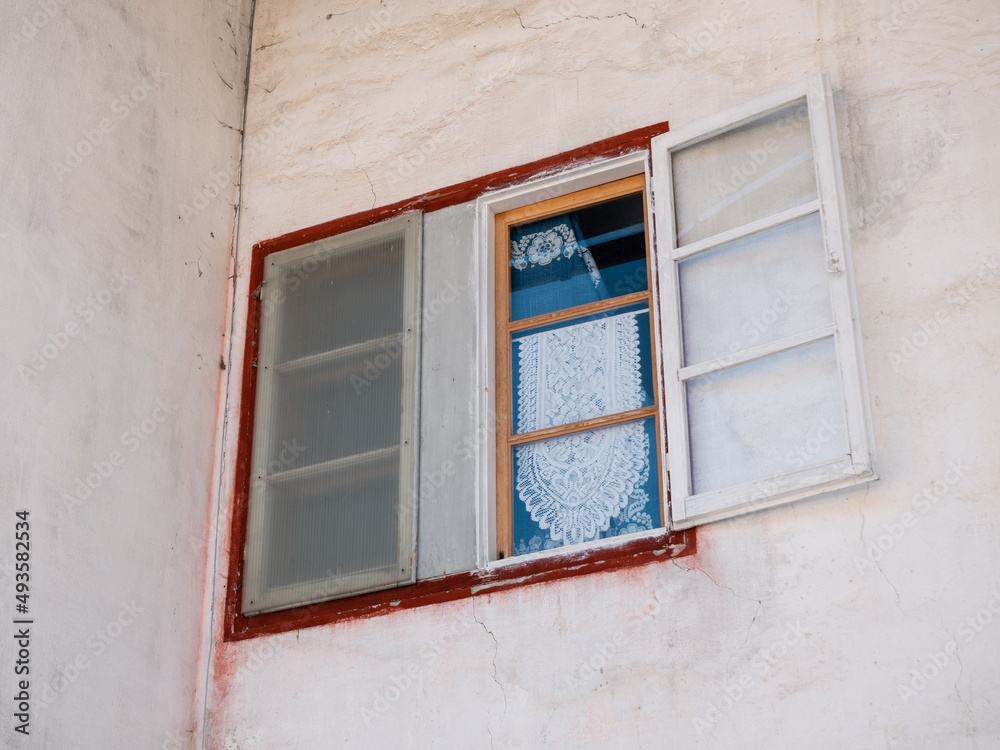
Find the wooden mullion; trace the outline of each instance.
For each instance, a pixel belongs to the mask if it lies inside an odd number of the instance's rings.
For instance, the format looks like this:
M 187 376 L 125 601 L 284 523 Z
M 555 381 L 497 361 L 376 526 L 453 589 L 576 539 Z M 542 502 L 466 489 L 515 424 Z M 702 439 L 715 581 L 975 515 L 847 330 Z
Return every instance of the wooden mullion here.
M 648 302 L 651 293 L 648 290 L 625 295 L 539 315 L 524 319 L 507 323 L 505 329 L 508 334 L 518 331 L 551 324 L 578 317 L 583 317 L 608 310 L 626 306 L 640 302 Z
M 578 208 L 589 206 L 608 201 L 633 193 L 642 191 L 644 187 L 645 175 L 639 174 L 589 189 L 556 197 L 546 201 L 532 204 L 506 212 L 504 216 L 505 226 L 520 224 L 570 212 Z
M 557 426 L 512 435 L 507 441 L 508 446 L 514 446 L 563 436 L 568 434 L 611 426 L 625 422 L 637 420 L 656 415 L 657 407 L 655 403 L 653 405 L 627 411 L 588 419 Z

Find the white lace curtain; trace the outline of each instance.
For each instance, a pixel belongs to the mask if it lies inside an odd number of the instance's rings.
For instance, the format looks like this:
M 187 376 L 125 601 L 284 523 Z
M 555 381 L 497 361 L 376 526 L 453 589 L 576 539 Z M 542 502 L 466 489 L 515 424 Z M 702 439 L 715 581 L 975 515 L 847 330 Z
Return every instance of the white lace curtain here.
M 516 500 L 524 504 L 531 518 L 545 534 L 546 547 L 594 540 L 610 529 L 613 520 L 638 502 L 640 508 L 648 501 L 642 488 L 649 478 L 650 441 L 642 421 L 571 434 L 518 447 L 515 478 Z M 629 312 L 527 336 L 519 340 L 517 432 L 524 432 L 640 408 L 645 400 L 640 368 L 640 339 L 636 312 Z M 651 529 L 651 518 L 642 526 Z

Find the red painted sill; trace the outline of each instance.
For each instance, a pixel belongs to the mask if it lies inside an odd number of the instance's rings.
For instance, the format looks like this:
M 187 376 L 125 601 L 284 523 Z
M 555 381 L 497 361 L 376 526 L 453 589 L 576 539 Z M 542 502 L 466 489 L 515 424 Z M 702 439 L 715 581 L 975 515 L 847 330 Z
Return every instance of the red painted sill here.
M 641 537 L 612 547 L 604 547 L 533 559 L 522 563 L 512 562 L 496 568 L 451 575 L 418 582 L 413 585 L 250 617 L 239 615 L 227 624 L 225 640 L 233 641 L 348 620 L 374 617 L 396 611 L 495 593 L 517 587 L 585 575 L 619 570 L 695 554 L 695 530 Z

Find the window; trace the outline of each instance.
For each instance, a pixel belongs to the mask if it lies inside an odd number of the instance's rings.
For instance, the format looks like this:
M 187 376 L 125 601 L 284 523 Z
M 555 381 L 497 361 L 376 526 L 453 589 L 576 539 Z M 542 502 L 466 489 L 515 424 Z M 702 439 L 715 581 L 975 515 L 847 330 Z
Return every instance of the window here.
M 649 285 L 644 176 L 638 175 L 496 215 L 496 325 L 498 424 L 497 556 L 501 558 L 661 527 L 663 514 L 657 457 L 659 443 L 657 385 L 654 377 L 653 312 Z
M 420 215 L 411 213 L 397 219 L 269 255 L 264 263 L 254 436 L 252 455 L 243 611 L 255 613 L 413 582 L 414 576 L 419 323 Z
M 829 80 L 819 75 L 741 107 L 668 133 L 665 123 L 261 243 L 254 247 L 246 352 L 226 633 L 231 639 L 453 599 L 516 585 L 690 554 L 695 526 L 876 478 Z
M 632 476 L 615 490 L 590 484 L 564 434 L 598 445 L 599 426 L 647 418 L 650 443 L 665 448 L 650 455 L 649 476 L 663 473 L 671 528 L 683 529 L 875 478 L 830 85 L 826 76 L 817 76 L 746 105 L 651 139 L 649 164 L 608 162 L 606 184 L 592 165 L 543 183 L 532 193 L 522 190 L 488 198 L 484 216 L 496 221 L 496 364 L 498 435 L 496 450 L 496 559 L 615 535 L 623 528 L 620 510 L 641 507 L 634 497 L 627 501 Z M 656 218 L 654 269 L 659 285 L 634 299 L 607 286 L 616 271 L 599 260 L 593 237 L 618 236 L 622 227 L 584 228 L 581 214 L 624 185 L 642 185 L 643 175 L 613 183 L 610 177 L 645 170 Z M 599 401 L 601 356 L 586 363 L 576 349 L 587 325 L 596 330 L 608 319 L 632 314 L 632 302 L 658 311 L 648 329 L 659 334 L 644 352 L 642 400 L 623 398 L 616 407 Z M 597 473 L 634 465 L 635 452 L 587 465 Z M 585 530 L 566 535 L 560 518 L 590 512 Z M 604 359 L 632 351 L 617 339 L 604 349 Z M 657 377 L 647 386 L 647 368 L 662 373 L 662 401 L 656 401 Z M 643 519 L 665 524 L 666 516 L 645 505 Z M 541 469 L 531 449 L 552 454 Z M 579 187 L 586 189 L 552 201 L 545 197 Z M 624 379 L 614 397 L 632 392 Z M 635 533 L 649 525 L 630 523 L 625 528 Z

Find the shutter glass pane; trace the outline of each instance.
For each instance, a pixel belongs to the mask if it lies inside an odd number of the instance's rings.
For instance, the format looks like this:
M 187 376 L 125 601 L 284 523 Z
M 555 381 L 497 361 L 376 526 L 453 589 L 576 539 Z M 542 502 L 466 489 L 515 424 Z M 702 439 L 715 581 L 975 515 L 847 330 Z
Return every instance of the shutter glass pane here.
M 277 365 L 272 377 L 274 414 L 271 432 L 271 461 L 276 460 L 286 444 L 296 441 L 308 446 L 296 461 L 296 466 L 306 466 L 399 444 L 402 382 L 401 336 L 390 339 L 378 339 L 379 344 L 333 351 L 326 360 L 297 360 Z
M 394 497 L 398 495 L 398 447 L 393 447 L 376 456 L 366 457 L 343 465 L 271 482 L 267 521 L 268 531 L 264 553 L 271 564 L 265 571 L 263 587 L 267 590 L 296 585 L 306 581 L 353 575 L 356 579 L 353 586 L 366 587 L 365 572 L 395 567 L 398 550 L 398 519 L 395 503 L 371 502 L 370 497 Z M 336 593 L 340 586 L 332 586 L 327 593 Z
M 416 343 L 415 326 L 417 218 L 413 216 L 273 255 L 265 261 L 244 606 L 248 613 L 378 588 L 410 579 L 412 569 L 412 485 L 414 409 L 413 384 Z
M 561 425 L 653 405 L 650 317 L 648 303 L 516 333 L 513 337 L 512 390 L 514 404 L 513 419 L 515 434 Z
M 691 380 L 686 384 L 692 488 L 695 494 L 711 491 L 843 457 L 847 452 L 842 394 L 833 338 L 824 340 Z
M 373 239 L 355 249 L 309 256 L 296 262 L 279 265 L 269 257 L 266 263 L 275 263 L 274 272 L 280 274 L 280 284 L 284 293 L 277 335 L 278 360 L 284 362 L 313 354 L 335 350 L 351 345 L 370 341 L 401 331 L 403 322 L 403 282 L 404 238 L 399 233 L 395 236 Z
M 513 484 L 514 490 L 512 520 L 513 554 L 517 555 L 662 527 L 660 505 L 655 420 L 651 418 L 582 432 L 513 447 Z
M 511 274 L 510 320 L 517 320 L 648 289 L 643 193 L 636 193 L 574 211 L 511 228 Z
M 805 100 L 722 134 L 672 153 L 672 163 L 677 239 L 678 246 L 697 241 L 818 198 L 807 107 Z
M 693 365 L 830 323 L 833 319 L 820 215 L 813 215 L 699 254 L 678 263 L 685 366 Z

